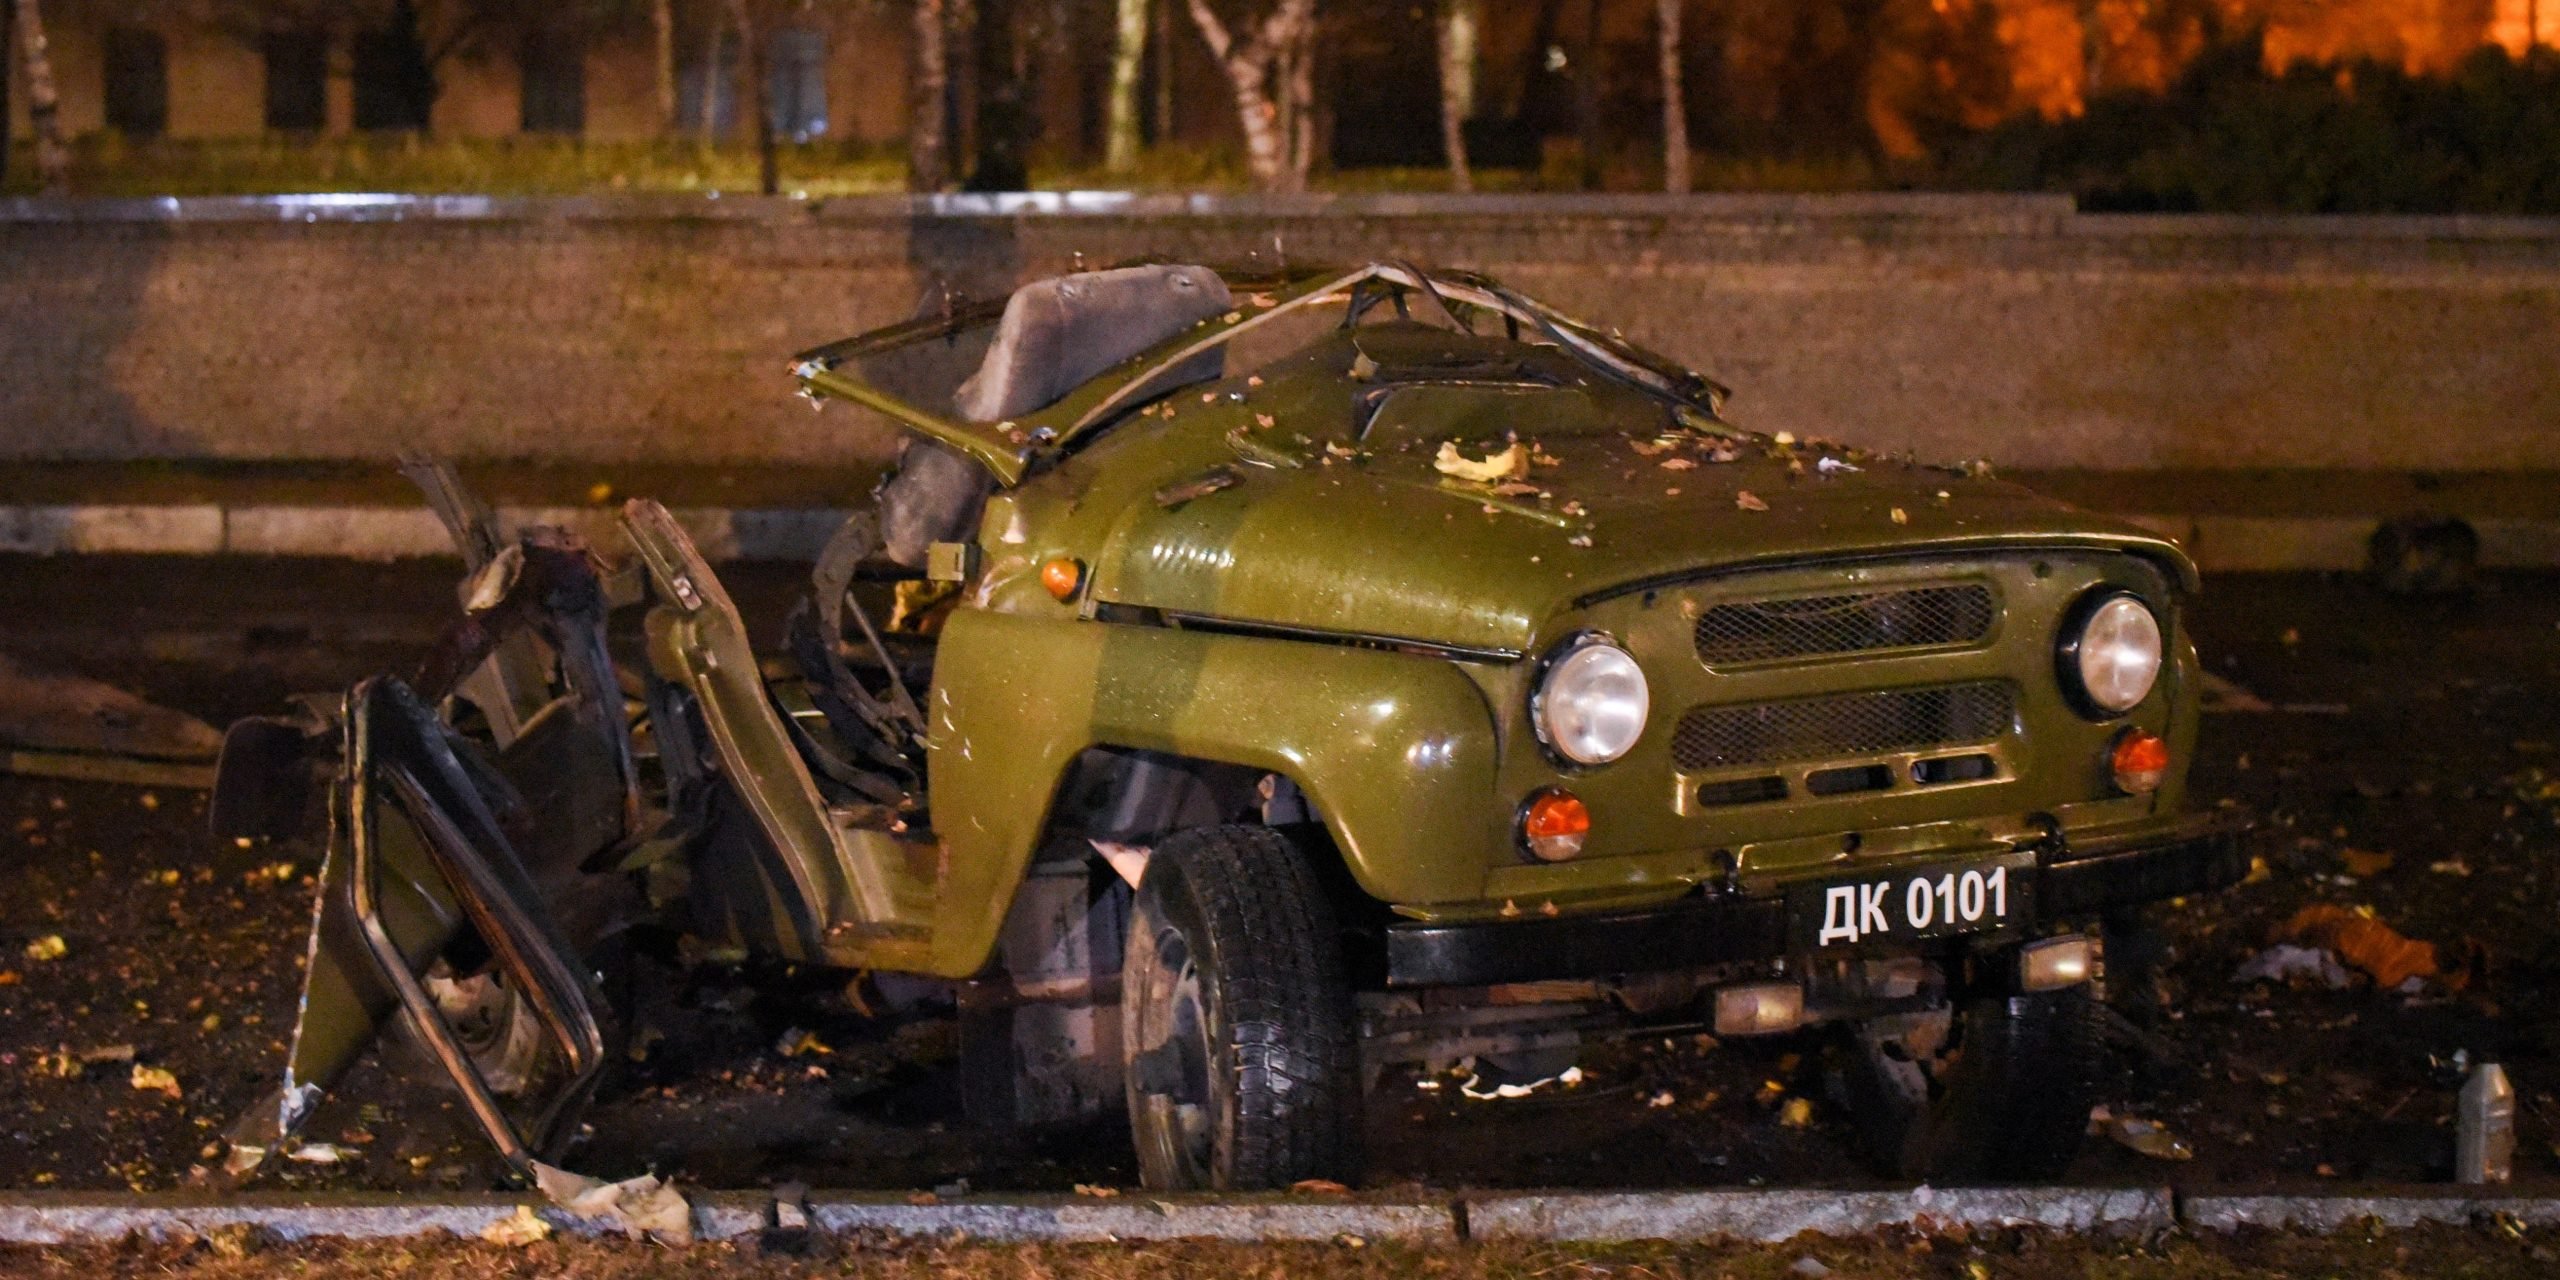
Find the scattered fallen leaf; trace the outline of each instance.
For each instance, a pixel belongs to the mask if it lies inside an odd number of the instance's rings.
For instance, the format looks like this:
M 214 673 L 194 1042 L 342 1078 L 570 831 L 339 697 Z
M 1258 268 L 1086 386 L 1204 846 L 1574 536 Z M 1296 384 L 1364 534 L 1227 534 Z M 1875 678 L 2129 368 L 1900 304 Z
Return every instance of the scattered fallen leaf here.
M 1698 465 L 1695 461 L 1684 457 L 1669 457 L 1656 464 L 1664 469 L 1679 471 L 1693 469 Z
M 776 1052 L 785 1057 L 832 1054 L 833 1050 L 819 1039 L 813 1031 L 794 1027 L 786 1030 L 775 1044 Z
M 2390 853 L 2348 848 L 2340 852 L 2349 873 L 2361 879 L 2378 875 L 2390 869 L 2396 861 L 2396 856 Z
M 1736 498 L 1736 504 L 1738 508 L 1746 511 L 1765 512 L 1770 509 L 1767 503 L 1749 490 L 1738 491 Z
M 554 1227 L 534 1213 L 532 1206 L 519 1204 L 513 1215 L 491 1224 L 480 1233 L 480 1238 L 489 1243 L 511 1247 L 524 1247 L 543 1241 L 553 1235 Z
M 1813 1110 L 1810 1099 L 1795 1097 L 1787 1100 L 1780 1108 L 1778 1119 L 1783 1127 L 1800 1129 L 1810 1127 L 1813 1119 Z
M 2150 1158 L 2168 1161 L 2184 1161 L 2194 1159 L 2193 1147 L 2158 1123 L 2133 1116 L 2110 1116 L 2104 1125 L 2104 1131 L 2110 1139 L 2127 1148 Z
M 61 935 L 46 935 L 26 944 L 23 953 L 28 960 L 36 962 L 47 962 L 58 959 L 67 953 L 67 945 Z
M 1350 1188 L 1340 1182 L 1324 1179 L 1311 1178 L 1298 1181 L 1292 1184 L 1289 1190 L 1294 1193 L 1324 1195 L 1350 1195 Z
M 1907 525 L 1909 521 L 1908 512 L 1902 507 L 1893 507 L 1890 512 L 1891 522 L 1897 525 Z
M 590 486 L 587 492 L 587 501 L 592 505 L 600 505 L 609 502 L 614 494 L 614 487 L 610 483 L 599 482 Z
M 131 1071 L 130 1084 L 135 1090 L 160 1093 L 175 1100 L 183 1095 L 180 1085 L 173 1073 L 165 1069 L 136 1064 Z
M 1773 443 L 1780 446 L 1793 446 L 1796 442 L 1796 438 L 1791 432 L 1782 430 L 1775 433 L 1772 437 Z
M 1461 453 L 1454 441 L 1443 441 L 1434 459 L 1435 470 L 1458 479 L 1486 483 L 1525 476 L 1528 452 L 1525 446 L 1515 441 L 1502 450 L 1482 460 L 1470 458 Z
M 1254 419 L 1257 426 L 1266 429 L 1276 426 L 1276 419 L 1273 415 L 1265 413 L 1256 413 Z
M 1118 1188 L 1094 1184 L 1078 1183 L 1072 1187 L 1074 1195 L 1095 1198 L 1114 1198 L 1121 1194 Z

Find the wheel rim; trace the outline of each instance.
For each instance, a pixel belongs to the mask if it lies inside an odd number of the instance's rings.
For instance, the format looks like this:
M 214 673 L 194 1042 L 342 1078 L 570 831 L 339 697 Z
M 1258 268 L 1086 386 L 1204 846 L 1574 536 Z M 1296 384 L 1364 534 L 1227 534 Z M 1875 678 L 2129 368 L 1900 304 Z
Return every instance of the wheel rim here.
M 1168 927 L 1156 935 L 1156 987 L 1147 1010 L 1147 1032 L 1139 1066 L 1144 1078 L 1142 1105 L 1155 1132 L 1155 1143 L 1182 1186 L 1209 1187 L 1214 1159 L 1214 1094 L 1209 1067 L 1209 1017 L 1198 968 L 1181 933 Z

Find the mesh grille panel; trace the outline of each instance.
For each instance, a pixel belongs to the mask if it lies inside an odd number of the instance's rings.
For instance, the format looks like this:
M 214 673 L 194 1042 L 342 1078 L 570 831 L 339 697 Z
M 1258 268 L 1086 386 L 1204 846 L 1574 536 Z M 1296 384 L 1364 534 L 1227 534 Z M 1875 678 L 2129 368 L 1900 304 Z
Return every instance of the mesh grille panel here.
M 1692 708 L 1677 723 L 1672 746 L 1675 762 L 1685 770 L 1869 755 L 1943 745 L 1989 741 L 2007 732 L 2014 721 L 2013 696 L 2005 682 L 1980 682 L 1935 688 L 1869 692 L 1781 702 Z
M 1693 635 L 1699 658 L 1710 667 L 1789 658 L 1965 643 L 1986 635 L 1996 617 L 1992 593 L 1982 585 L 1960 585 L 1770 601 L 1719 604 L 1699 615 Z

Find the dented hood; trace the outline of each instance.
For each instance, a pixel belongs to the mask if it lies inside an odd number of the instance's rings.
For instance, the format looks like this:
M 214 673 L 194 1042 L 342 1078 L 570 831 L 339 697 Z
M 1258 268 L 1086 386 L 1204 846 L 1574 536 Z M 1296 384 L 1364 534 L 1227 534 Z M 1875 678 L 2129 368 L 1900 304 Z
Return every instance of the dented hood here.
M 1833 558 L 2067 547 L 2123 550 L 2159 562 L 2174 580 L 2193 585 L 2193 567 L 2174 544 L 2134 526 L 2094 516 L 1993 478 L 1828 450 L 1680 432 L 1589 430 L 1537 439 L 1524 475 L 1500 487 L 1452 478 L 1433 465 L 1440 440 L 1426 433 L 1379 441 L 1351 458 L 1323 449 L 1261 449 L 1232 467 L 1228 486 L 1185 501 L 1131 504 L 1097 567 L 1096 598 L 1205 619 L 1414 642 L 1497 655 L 1527 654 L 1548 636 L 1550 622 L 1600 597 L 1752 567 Z

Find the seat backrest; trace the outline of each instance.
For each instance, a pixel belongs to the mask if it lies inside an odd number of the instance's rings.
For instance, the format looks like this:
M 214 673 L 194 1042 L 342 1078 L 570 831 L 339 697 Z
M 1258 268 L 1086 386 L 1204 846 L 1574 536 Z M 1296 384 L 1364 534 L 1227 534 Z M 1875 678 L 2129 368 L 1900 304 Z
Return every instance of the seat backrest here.
M 1022 286 L 1010 298 L 994 341 L 979 370 L 958 389 L 955 408 L 964 419 L 985 422 L 1000 421 L 1036 411 L 1111 368 L 1205 320 L 1234 309 L 1233 297 L 1218 274 L 1202 266 L 1151 265 L 1046 278 Z M 1217 376 L 1218 364 L 1192 378 Z
M 965 420 L 995 423 L 1037 411 L 1107 370 L 1204 320 L 1233 309 L 1233 297 L 1218 274 L 1199 266 L 1155 265 L 1067 275 L 1030 282 L 1013 293 L 980 369 L 959 387 L 954 406 Z M 909 441 L 897 472 L 878 490 L 884 555 L 896 563 L 920 569 L 932 542 L 962 539 L 975 525 L 994 482 L 984 469 L 953 448 L 920 438 Z M 1195 357 L 1172 386 L 1217 377 L 1225 365 L 1222 347 Z

